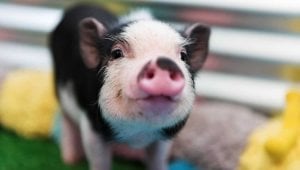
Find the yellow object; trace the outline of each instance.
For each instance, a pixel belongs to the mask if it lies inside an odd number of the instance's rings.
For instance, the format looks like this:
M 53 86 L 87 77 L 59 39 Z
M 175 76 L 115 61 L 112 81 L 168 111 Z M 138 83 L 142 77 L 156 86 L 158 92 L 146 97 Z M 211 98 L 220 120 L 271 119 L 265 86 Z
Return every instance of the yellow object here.
M 266 142 L 265 146 L 267 151 L 273 159 L 280 160 L 285 158 L 285 157 L 295 145 L 298 138 L 300 134 L 299 132 L 300 130 L 300 93 L 294 90 L 292 90 L 287 94 L 286 101 L 287 105 L 285 110 L 283 114 L 282 122 L 282 126 L 281 128 L 275 136 L 271 136 Z
M 54 120 L 55 112 L 57 108 L 57 103 L 54 94 L 53 81 L 52 74 L 48 72 L 37 71 L 33 70 L 18 70 L 20 71 L 15 71 L 8 74 L 0 90 L 0 121 L 1 125 L 7 128 L 11 129 L 22 136 L 30 138 L 35 137 L 46 137 L 50 136 L 50 134 Z
M 272 120 L 267 124 L 265 126 L 258 129 L 254 132 L 250 138 L 249 143 L 245 151 L 241 157 L 239 170 L 300 170 L 300 91 L 292 90 L 288 92 L 286 99 L 286 107 L 284 112 L 281 117 L 276 118 Z
M 300 82 L 300 67 L 297 65 L 298 66 L 286 65 L 281 68 L 279 74 L 280 72 L 281 77 L 282 77 L 287 80 L 297 83 L 298 82 Z M 300 26 L 300 23 L 298 19 L 298 23 Z

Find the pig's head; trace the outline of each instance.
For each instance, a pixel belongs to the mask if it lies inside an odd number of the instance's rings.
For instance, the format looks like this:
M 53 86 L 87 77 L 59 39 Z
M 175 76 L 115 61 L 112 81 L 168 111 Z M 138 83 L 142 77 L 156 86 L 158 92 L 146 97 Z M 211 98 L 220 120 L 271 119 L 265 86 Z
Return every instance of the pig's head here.
M 155 129 L 172 127 L 185 121 L 192 107 L 195 95 L 194 82 L 194 76 L 201 68 L 206 58 L 208 51 L 208 42 L 210 31 L 208 27 L 198 24 L 193 25 L 189 27 L 181 33 L 174 30 L 171 26 L 156 20 L 143 20 L 132 22 L 118 26 L 112 29 L 108 29 L 100 22 L 92 18 L 85 18 L 80 25 L 80 35 L 81 39 L 80 44 L 82 56 L 86 66 L 90 68 L 99 69 L 99 75 L 103 80 L 99 94 L 99 104 L 105 119 L 111 123 L 130 122 L 130 124 L 138 124 Z

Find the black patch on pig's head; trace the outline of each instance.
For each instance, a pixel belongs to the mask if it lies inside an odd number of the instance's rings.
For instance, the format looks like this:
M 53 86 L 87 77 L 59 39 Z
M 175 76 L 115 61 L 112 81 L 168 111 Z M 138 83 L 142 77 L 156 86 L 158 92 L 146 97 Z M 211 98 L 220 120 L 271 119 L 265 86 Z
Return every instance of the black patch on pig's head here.
M 168 70 L 167 71 L 180 73 L 182 76 L 183 74 L 180 69 L 175 62 L 168 58 L 164 57 L 159 57 L 156 62 L 157 62 L 158 67 L 159 67 L 164 70 Z
M 112 49 L 114 45 L 118 42 L 124 42 L 124 40 L 120 38 L 119 39 L 119 35 L 123 32 L 124 32 L 124 28 L 128 26 L 131 23 L 124 23 L 124 24 L 116 26 L 110 30 L 105 34 L 103 38 L 101 38 L 97 39 L 97 47 L 99 50 L 99 54 L 103 56 L 106 60 L 111 60 L 115 59 L 112 57 Z
M 108 60 L 111 55 L 111 51 L 114 44 L 118 41 L 123 41 L 117 37 L 124 31 L 123 30 L 129 23 L 116 26 L 109 30 L 106 26 L 99 21 L 94 18 L 89 17 L 82 20 L 79 25 L 80 43 L 80 49 L 81 55 L 85 64 L 88 68 L 92 68 L 92 69 L 106 65 L 106 61 Z

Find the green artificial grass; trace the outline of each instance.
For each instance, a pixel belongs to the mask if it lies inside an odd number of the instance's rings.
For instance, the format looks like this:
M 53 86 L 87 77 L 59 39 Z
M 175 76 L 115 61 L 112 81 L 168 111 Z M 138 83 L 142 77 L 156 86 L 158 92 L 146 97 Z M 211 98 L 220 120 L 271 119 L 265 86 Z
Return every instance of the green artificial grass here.
M 88 170 L 88 164 L 84 161 L 77 165 L 71 166 L 65 165 L 62 161 L 60 157 L 60 152 L 57 144 L 55 144 L 52 140 L 32 139 L 25 139 L 14 134 L 0 127 L 0 170 Z M 142 165 L 137 163 L 125 161 L 116 158 L 113 162 L 113 170 L 139 170 L 144 169 Z

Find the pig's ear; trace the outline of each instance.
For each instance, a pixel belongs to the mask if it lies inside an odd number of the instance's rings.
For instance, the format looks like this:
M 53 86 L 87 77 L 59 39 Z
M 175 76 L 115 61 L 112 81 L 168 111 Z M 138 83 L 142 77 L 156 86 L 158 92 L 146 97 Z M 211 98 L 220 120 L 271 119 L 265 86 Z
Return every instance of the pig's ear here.
M 190 72 L 194 73 L 201 69 L 201 68 L 207 57 L 209 46 L 210 28 L 206 26 L 199 24 L 195 24 L 190 26 L 185 30 L 185 33 L 187 37 L 191 42 L 187 47 L 188 56 L 187 61 L 187 62 L 190 67 Z
M 101 58 L 99 55 L 99 51 L 97 47 L 97 39 L 101 39 L 104 35 L 107 30 L 106 29 L 103 24 L 98 21 L 94 18 L 89 17 L 84 19 L 80 22 L 79 28 L 80 40 L 80 51 L 83 58 L 83 60 L 85 64 L 88 68 L 93 68 L 97 67 L 100 62 Z

